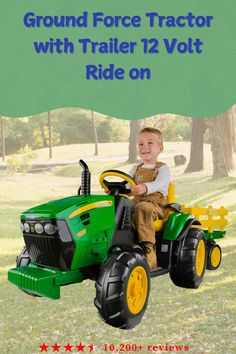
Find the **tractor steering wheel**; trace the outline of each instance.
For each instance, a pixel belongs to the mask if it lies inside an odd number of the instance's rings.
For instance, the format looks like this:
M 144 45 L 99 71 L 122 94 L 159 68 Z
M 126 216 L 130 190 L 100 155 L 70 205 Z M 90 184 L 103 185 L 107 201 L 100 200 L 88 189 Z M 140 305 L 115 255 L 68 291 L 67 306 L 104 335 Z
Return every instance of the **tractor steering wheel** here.
M 131 190 L 126 188 L 126 184 L 130 184 L 131 187 L 134 187 L 136 184 L 133 178 L 129 175 L 121 171 L 117 170 L 105 170 L 100 176 L 99 181 L 101 186 L 105 191 L 107 193 L 114 195 L 126 196 L 127 197 L 132 195 Z M 106 180 L 106 177 L 110 177 L 111 176 L 119 177 L 123 179 L 123 181 L 113 182 Z

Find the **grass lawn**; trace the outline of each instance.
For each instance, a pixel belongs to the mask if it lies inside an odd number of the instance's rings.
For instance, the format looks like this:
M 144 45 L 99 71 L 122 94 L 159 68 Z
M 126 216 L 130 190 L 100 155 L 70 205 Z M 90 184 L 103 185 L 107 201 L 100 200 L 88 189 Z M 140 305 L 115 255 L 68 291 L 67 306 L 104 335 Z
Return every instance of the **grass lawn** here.
M 189 353 L 235 354 L 235 282 L 236 278 L 234 270 L 235 264 L 236 240 L 234 236 L 236 232 L 236 176 L 215 180 L 211 179 L 211 167 L 209 147 L 205 146 L 205 170 L 199 173 L 183 175 L 184 167 L 175 168 L 172 159 L 174 150 L 187 155 L 189 145 L 184 143 L 168 143 L 162 161 L 167 162 L 171 168 L 172 178 L 176 186 L 176 193 L 178 202 L 191 205 L 195 204 L 221 206 L 226 206 L 229 210 L 229 224 L 226 237 L 219 242 L 223 250 L 222 266 L 216 271 L 207 271 L 201 287 L 196 290 L 182 289 L 173 285 L 168 275 L 153 279 L 151 283 L 151 291 L 148 308 L 140 325 L 131 331 L 115 329 L 103 323 L 96 314 L 96 309 L 93 304 L 95 293 L 94 283 L 89 281 L 61 288 L 61 299 L 56 301 L 43 298 L 34 298 L 24 294 L 6 280 L 8 269 L 15 266 L 15 259 L 23 243 L 19 226 L 19 214 L 24 210 L 39 203 L 75 194 L 80 183 L 79 170 L 76 166 L 57 169 L 53 173 L 17 175 L 1 174 L 0 207 L 0 330 L 1 353 L 33 354 L 41 352 L 39 346 L 44 342 L 51 346 L 58 342 L 62 347 L 59 352 L 65 352 L 64 346 L 69 342 L 75 346 L 82 342 L 86 345 L 94 344 L 96 348 L 95 353 L 105 353 L 102 346 L 106 343 L 114 343 L 117 347 L 120 343 L 139 344 L 145 346 L 140 353 L 148 353 L 147 345 L 189 345 Z M 92 172 L 92 188 L 94 193 L 99 193 L 98 177 L 101 171 L 110 168 L 128 171 L 131 165 L 124 164 L 127 158 L 127 144 L 123 143 L 119 145 L 103 144 L 100 157 L 92 157 L 92 146 L 77 146 L 78 155 L 88 161 Z M 71 155 L 61 148 L 63 156 L 58 153 L 57 157 L 75 159 L 75 154 Z M 46 152 L 39 152 L 40 159 L 46 159 Z M 53 349 L 49 347 L 47 353 L 52 353 Z M 89 349 L 85 347 L 84 352 L 88 353 Z M 76 353 L 76 346 L 72 352 Z M 74 153 L 77 147 L 73 147 Z

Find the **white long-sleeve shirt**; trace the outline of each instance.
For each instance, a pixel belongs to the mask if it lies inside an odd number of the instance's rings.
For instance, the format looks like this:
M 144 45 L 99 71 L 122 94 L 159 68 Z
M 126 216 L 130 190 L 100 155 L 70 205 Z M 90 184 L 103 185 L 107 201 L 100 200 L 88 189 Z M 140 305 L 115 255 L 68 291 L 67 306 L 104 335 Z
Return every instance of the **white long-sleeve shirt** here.
M 157 168 L 158 172 L 156 179 L 152 182 L 147 182 L 142 184 L 145 184 L 147 188 L 147 193 L 145 194 L 150 194 L 155 192 L 159 192 L 166 196 L 168 195 L 168 189 L 170 181 L 170 171 L 168 166 L 166 165 L 162 165 L 161 167 Z M 134 165 L 129 172 L 129 173 L 133 178 L 135 174 L 138 166 L 139 165 Z M 140 167 L 150 169 L 154 169 L 156 165 L 157 164 L 144 164 Z

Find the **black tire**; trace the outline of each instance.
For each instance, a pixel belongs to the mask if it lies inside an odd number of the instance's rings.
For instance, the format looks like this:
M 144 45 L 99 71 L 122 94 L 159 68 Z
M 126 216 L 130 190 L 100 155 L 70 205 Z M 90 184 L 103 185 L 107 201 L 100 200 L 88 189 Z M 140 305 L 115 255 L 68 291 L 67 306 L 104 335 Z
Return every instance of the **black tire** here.
M 27 266 L 31 263 L 31 259 L 30 258 L 27 250 L 25 246 L 24 246 L 21 252 L 16 258 L 16 266 L 19 267 Z M 19 287 L 19 289 L 28 295 L 35 297 L 41 297 L 38 295 L 34 294 L 29 291 L 23 289 Z
M 150 290 L 150 271 L 145 256 L 138 253 L 123 252 L 121 253 L 112 254 L 105 263 L 101 266 L 97 281 L 95 285 L 96 289 L 96 298 L 94 299 L 94 303 L 98 310 L 98 313 L 101 319 L 111 326 L 129 330 L 139 324 L 144 314 L 147 307 Z M 136 282 L 134 281 L 137 276 Z
M 21 252 L 16 258 L 16 265 L 17 267 L 21 267 L 29 265 L 31 262 L 28 252 L 26 248 L 26 246 L 24 246 Z
M 207 243 L 207 263 L 206 268 L 209 270 L 216 270 L 220 266 L 222 258 L 222 252 L 220 246 L 213 240 L 208 240 Z
M 173 282 L 176 286 L 187 288 L 193 288 L 195 289 L 199 287 L 203 279 L 205 271 L 206 265 L 206 242 L 204 232 L 200 229 L 195 228 L 191 228 L 186 236 L 183 240 L 175 242 L 174 246 L 172 262 L 172 267 L 170 273 L 170 277 Z

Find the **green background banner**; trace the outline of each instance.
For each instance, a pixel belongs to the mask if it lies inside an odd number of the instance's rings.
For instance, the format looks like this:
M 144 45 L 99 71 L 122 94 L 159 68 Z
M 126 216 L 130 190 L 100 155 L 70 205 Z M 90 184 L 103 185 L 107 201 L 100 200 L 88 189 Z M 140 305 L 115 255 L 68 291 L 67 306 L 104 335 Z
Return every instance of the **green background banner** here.
M 227 110 L 236 100 L 235 95 L 236 23 L 235 19 L 236 7 L 235 0 L 222 1 L 218 0 L 148 0 L 118 0 L 114 1 L 104 0 L 36 0 L 0 0 L 0 46 L 1 50 L 0 61 L 0 114 L 14 117 L 29 116 L 52 109 L 64 107 L 80 107 L 93 110 L 120 118 L 129 119 L 138 119 L 161 113 L 177 113 L 194 117 L 212 116 Z M 36 16 L 81 16 L 87 11 L 87 23 L 84 22 L 84 27 L 49 27 L 50 17 L 46 21 L 47 26 L 35 27 L 28 27 L 24 24 L 24 16 L 30 12 L 34 13 L 27 24 L 31 26 Z M 101 53 L 97 48 L 95 53 L 91 53 L 91 44 L 87 48 L 87 53 L 83 53 L 82 46 L 77 40 L 87 38 L 95 42 L 109 42 L 116 38 L 119 42 L 135 42 L 133 53 L 129 53 L 129 45 L 126 53 Z M 100 65 L 105 69 L 111 64 L 124 70 L 124 79 L 104 80 L 86 79 L 86 65 Z M 140 26 L 114 26 L 106 27 L 102 21 L 97 23 L 97 27 L 93 27 L 94 13 L 103 12 L 104 16 L 140 16 Z M 132 68 L 148 68 L 150 78 L 131 80 L 129 73 Z M 34 43 L 45 43 L 49 41 L 54 49 L 54 53 L 37 54 Z M 59 40 L 64 43 L 66 37 L 71 44 L 67 49 L 73 48 L 73 53 L 65 53 L 66 47 L 60 46 L 61 54 L 56 52 L 54 41 Z M 144 53 L 144 42 L 153 38 L 154 53 Z M 158 13 L 152 27 L 145 13 Z M 179 16 L 187 17 L 191 12 L 195 19 L 179 19 L 180 26 L 173 26 Z M 205 16 L 214 16 L 209 27 L 203 25 Z M 160 16 L 174 16 L 167 22 L 164 18 L 161 27 Z M 171 54 L 171 45 L 176 42 L 176 46 Z M 204 43 L 197 48 L 196 41 Z M 108 24 L 113 20 L 107 17 Z

